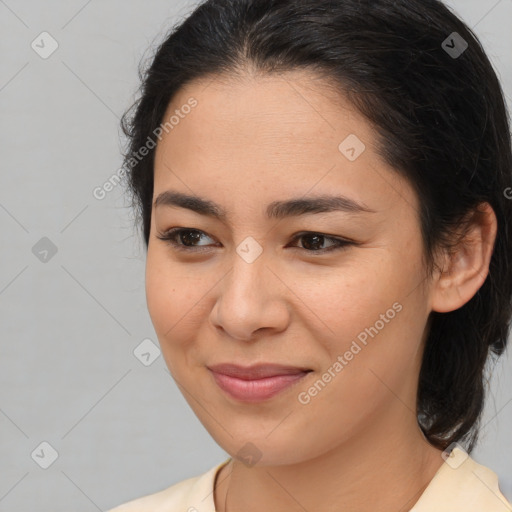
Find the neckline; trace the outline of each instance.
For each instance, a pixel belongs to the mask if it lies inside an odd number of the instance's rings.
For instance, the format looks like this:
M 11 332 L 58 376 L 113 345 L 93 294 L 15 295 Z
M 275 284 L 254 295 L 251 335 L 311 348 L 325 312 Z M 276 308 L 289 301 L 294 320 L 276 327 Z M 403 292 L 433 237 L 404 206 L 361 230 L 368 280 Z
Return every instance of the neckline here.
M 456 447 L 444 458 L 443 462 L 425 488 L 409 512 L 423 512 L 430 511 L 434 504 L 432 498 L 438 492 L 441 494 L 442 489 L 447 485 L 454 489 L 458 485 L 468 476 L 475 467 L 479 467 L 495 476 L 489 469 L 476 463 L 465 451 Z M 207 501 L 208 503 L 208 512 L 218 512 L 215 505 L 214 492 L 221 469 L 232 461 L 232 456 L 228 458 L 210 470 L 208 475 L 209 493 Z
M 232 456 L 227 459 L 212 469 L 213 473 L 213 479 L 209 481 L 211 482 L 210 488 L 211 490 L 209 504 L 212 512 L 217 512 L 217 509 L 215 505 L 215 489 L 217 485 L 218 476 L 223 468 L 232 461 Z

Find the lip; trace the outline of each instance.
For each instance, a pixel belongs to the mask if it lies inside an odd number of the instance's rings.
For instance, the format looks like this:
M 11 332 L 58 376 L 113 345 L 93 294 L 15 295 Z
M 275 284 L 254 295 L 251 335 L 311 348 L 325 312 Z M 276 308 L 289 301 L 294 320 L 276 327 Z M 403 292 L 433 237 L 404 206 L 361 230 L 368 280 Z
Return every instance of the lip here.
M 306 376 L 312 370 L 306 368 L 272 364 L 260 364 L 247 367 L 227 363 L 206 367 L 211 371 L 215 381 L 219 387 L 231 397 L 241 401 L 250 402 L 257 402 L 269 399 L 283 391 Z
M 230 363 L 223 363 L 207 367 L 215 373 L 217 373 L 244 380 L 255 380 L 278 376 L 294 375 L 312 370 L 304 367 L 298 367 L 268 363 L 262 363 L 249 366 L 243 366 Z

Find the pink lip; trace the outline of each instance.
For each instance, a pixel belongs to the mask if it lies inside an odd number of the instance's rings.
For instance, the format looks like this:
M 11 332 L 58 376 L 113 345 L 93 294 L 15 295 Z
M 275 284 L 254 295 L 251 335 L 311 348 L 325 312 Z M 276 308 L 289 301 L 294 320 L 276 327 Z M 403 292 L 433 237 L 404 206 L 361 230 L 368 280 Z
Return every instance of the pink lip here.
M 212 374 L 218 386 L 233 398 L 243 401 L 250 402 L 262 401 L 271 398 L 301 379 L 311 371 L 307 369 L 278 365 L 267 364 L 248 367 L 242 367 L 230 364 L 225 364 L 208 367 Z

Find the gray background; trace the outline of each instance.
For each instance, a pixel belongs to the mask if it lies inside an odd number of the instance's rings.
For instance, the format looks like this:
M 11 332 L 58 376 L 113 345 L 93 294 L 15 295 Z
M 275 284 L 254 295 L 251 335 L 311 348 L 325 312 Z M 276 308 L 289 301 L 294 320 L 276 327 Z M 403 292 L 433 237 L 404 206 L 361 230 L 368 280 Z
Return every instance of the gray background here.
M 124 2 L 120 0 L 47 2 L 0 0 L 0 34 L 2 61 L 0 72 L 1 141 L 0 224 L 2 249 L 0 253 L 0 512 L 37 511 L 71 510 L 78 512 L 103 510 L 204 472 L 228 457 L 214 442 L 189 408 L 159 356 L 152 350 L 148 367 L 133 352 L 145 338 L 158 343 L 146 308 L 144 285 L 144 251 L 120 185 L 98 201 L 92 191 L 113 176 L 121 166 L 119 118 L 136 97 L 138 62 L 163 38 L 169 27 L 188 13 L 195 2 L 161 0 Z M 482 441 L 472 456 L 498 473 L 503 493 L 512 501 L 512 359 L 509 353 L 495 368 L 483 423 Z M 459 0 L 448 2 L 477 33 L 498 71 L 510 102 L 512 95 L 512 30 L 512 0 Z M 44 60 L 30 46 L 46 30 L 60 45 L 52 55 Z M 46 470 L 39 466 L 50 463 L 52 450 L 41 443 L 48 442 L 59 456 Z

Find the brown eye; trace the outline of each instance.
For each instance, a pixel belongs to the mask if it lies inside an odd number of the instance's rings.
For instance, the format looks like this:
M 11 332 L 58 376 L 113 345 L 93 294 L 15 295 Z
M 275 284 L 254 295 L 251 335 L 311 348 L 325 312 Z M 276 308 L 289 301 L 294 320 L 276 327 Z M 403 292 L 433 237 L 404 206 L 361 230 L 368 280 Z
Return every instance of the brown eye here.
M 343 248 L 354 243 L 349 241 L 328 236 L 320 233 L 310 232 L 305 232 L 297 235 L 292 241 L 303 240 L 302 247 L 297 248 L 311 252 L 324 253 Z M 332 245 L 326 248 L 322 247 L 326 241 L 334 243 Z
M 161 240 L 165 241 L 178 250 L 189 251 L 200 251 L 209 246 L 206 245 L 196 245 L 196 243 L 200 241 L 202 236 L 207 235 L 203 231 L 189 228 L 174 228 L 163 233 L 160 233 L 156 236 Z

